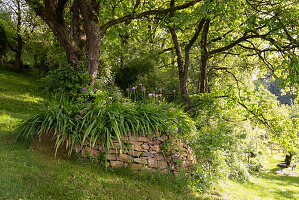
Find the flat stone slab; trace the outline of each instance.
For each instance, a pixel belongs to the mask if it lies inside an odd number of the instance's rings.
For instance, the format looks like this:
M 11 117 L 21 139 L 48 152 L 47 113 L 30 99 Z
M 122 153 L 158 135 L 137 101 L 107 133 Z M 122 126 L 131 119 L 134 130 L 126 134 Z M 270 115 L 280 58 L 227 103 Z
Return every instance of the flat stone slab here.
M 280 170 L 276 171 L 276 173 L 284 175 L 291 175 L 289 176 L 299 177 L 299 173 L 297 173 L 287 169 L 282 169 L 284 170 Z

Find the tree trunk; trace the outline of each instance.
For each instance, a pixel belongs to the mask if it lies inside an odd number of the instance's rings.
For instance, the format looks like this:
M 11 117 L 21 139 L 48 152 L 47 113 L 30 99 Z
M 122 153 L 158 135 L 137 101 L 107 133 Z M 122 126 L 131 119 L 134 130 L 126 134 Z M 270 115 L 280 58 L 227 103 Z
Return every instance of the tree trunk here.
M 285 161 L 286 167 L 290 167 L 292 159 L 293 154 L 291 153 L 287 154 L 286 153 Z
M 38 55 L 34 54 L 34 67 L 35 69 L 38 65 L 37 60 L 37 56 Z
M 15 58 L 15 66 L 16 68 L 21 70 L 23 69 L 23 65 L 21 57 L 22 57 L 23 39 L 22 41 L 21 32 L 21 28 L 22 24 L 21 17 L 21 8 L 20 1 L 17 1 L 17 46 Z
M 101 30 L 101 28 L 99 18 L 91 4 L 86 3 L 85 1 L 79 0 L 78 2 L 79 4 L 81 13 L 83 17 L 83 21 L 86 35 L 86 46 L 85 53 L 88 60 L 87 67 L 88 67 L 88 71 L 92 78 L 90 85 L 93 86 L 97 77 L 98 73 L 98 68 L 100 57 L 101 40 L 106 30 Z
M 207 60 L 208 60 L 206 56 L 202 54 L 201 57 L 201 63 L 200 80 L 200 93 L 207 93 L 208 91 L 208 84 L 207 67 Z
M 200 93 L 207 93 L 208 91 L 208 83 L 207 66 L 208 57 L 207 42 L 207 35 L 209 30 L 210 20 L 206 20 L 202 34 L 201 43 L 200 41 L 201 51 L 201 64 L 200 81 Z
M 180 44 L 179 44 L 177 36 L 174 28 L 172 27 L 169 28 L 171 33 L 172 39 L 174 43 L 175 48 L 177 57 L 177 62 L 179 73 L 180 88 L 181 94 L 182 99 L 184 100 L 188 107 L 189 108 L 192 106 L 188 97 L 188 90 L 187 81 L 188 71 L 188 67 L 185 63 L 185 66 L 184 63 L 182 51 Z
M 181 96 L 184 101 L 188 107 L 189 110 L 191 107 L 191 103 L 189 98 L 188 97 L 188 88 L 187 84 L 189 61 L 189 52 L 187 53 L 188 57 L 186 61 L 188 62 L 184 66 L 184 61 L 183 56 L 182 49 L 179 43 L 177 35 L 174 27 L 170 26 L 169 29 L 171 34 L 175 49 L 177 57 L 177 61 L 179 73 L 179 77 L 180 85 Z M 175 1 L 173 0 L 171 0 L 170 5 L 170 6 L 172 9 L 175 5 Z M 170 17 L 174 17 L 174 11 L 170 12 Z
M 21 59 L 22 55 L 22 52 L 23 44 L 21 36 L 18 33 L 18 36 L 17 41 L 18 45 L 15 57 L 15 67 L 18 69 L 22 70 L 23 68 L 22 57 Z
M 100 50 L 101 44 L 102 34 L 97 34 L 100 32 L 94 31 L 93 31 L 89 33 L 88 32 L 87 37 L 86 54 L 88 58 L 88 71 L 92 78 L 90 85 L 93 86 L 97 77 L 98 73 L 98 69 L 100 57 Z M 96 27 L 100 25 L 91 23 L 91 26 Z

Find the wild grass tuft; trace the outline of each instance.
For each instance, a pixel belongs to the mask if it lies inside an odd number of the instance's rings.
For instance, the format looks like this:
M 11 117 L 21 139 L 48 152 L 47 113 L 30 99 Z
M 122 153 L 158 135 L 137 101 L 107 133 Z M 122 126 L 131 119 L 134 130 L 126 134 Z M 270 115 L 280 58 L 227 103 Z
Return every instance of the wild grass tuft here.
M 19 137 L 31 138 L 37 135 L 48 134 L 50 130 L 54 130 L 54 136 L 56 139 L 56 151 L 60 145 L 66 141 L 66 147 L 71 151 L 73 144 L 82 145 L 87 139 L 94 144 L 101 144 L 105 149 L 109 149 L 112 144 L 112 140 L 118 140 L 122 146 L 121 138 L 128 135 L 141 136 L 139 135 L 154 136 L 163 134 L 167 134 L 179 137 L 193 133 L 195 129 L 194 123 L 182 109 L 176 108 L 171 104 L 165 102 L 157 104 L 145 102 L 134 103 L 111 101 L 104 103 L 85 104 L 75 103 L 63 100 L 55 100 L 48 106 L 21 123 L 16 132 Z

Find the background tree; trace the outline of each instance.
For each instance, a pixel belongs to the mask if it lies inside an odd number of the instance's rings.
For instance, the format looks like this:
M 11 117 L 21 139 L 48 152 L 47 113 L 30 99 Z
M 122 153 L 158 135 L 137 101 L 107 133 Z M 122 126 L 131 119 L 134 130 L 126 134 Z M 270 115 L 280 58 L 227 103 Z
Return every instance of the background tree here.
M 3 66 L 3 62 L 6 57 L 7 47 L 7 39 L 6 34 L 4 29 L 1 25 L 0 23 L 0 61 L 1 67 Z
M 165 21 L 165 26 L 169 28 L 170 33 L 176 53 L 182 96 L 188 96 L 188 84 L 197 84 L 201 93 L 205 93 L 209 92 L 209 81 L 216 72 L 220 70 L 234 75 L 231 69 L 236 66 L 221 67 L 223 61 L 229 60 L 235 57 L 244 60 L 250 61 L 259 59 L 260 61 L 257 67 L 261 70 L 267 71 L 275 77 L 284 77 L 285 82 L 298 84 L 294 77 L 298 77 L 297 67 L 298 43 L 296 36 L 298 33 L 298 22 L 295 20 L 298 15 L 298 9 L 293 1 L 257 1 L 251 0 L 249 1 L 205 1 L 200 3 L 193 10 L 175 11 L 171 12 L 169 19 Z M 188 79 L 188 70 L 196 62 L 199 66 L 198 81 Z M 171 1 L 170 4 L 174 5 L 175 1 Z

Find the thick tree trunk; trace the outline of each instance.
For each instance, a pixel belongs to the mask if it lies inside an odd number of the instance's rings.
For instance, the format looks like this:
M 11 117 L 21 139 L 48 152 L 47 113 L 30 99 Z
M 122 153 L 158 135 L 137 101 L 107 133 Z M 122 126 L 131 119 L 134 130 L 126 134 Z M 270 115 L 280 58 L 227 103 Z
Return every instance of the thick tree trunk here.
M 87 41 L 86 50 L 86 54 L 88 58 L 88 71 L 92 78 L 90 85 L 93 86 L 97 77 L 98 73 L 98 69 L 100 57 L 100 50 L 101 44 L 102 34 L 98 34 L 99 32 L 94 30 L 87 34 Z M 92 22 L 91 26 L 94 28 L 100 25 L 98 24 L 93 24 Z
M 81 55 L 80 49 L 79 49 L 74 40 L 70 34 L 70 30 L 64 26 L 64 25 L 51 22 L 48 23 L 48 24 L 51 29 L 61 45 L 64 49 L 66 53 L 68 63 L 77 68 L 79 68 L 80 67 Z
M 92 78 L 90 85 L 93 86 L 97 77 L 98 73 L 98 68 L 100 57 L 101 40 L 106 30 L 101 30 L 100 21 L 99 22 L 99 17 L 94 10 L 95 9 L 91 4 L 87 4 L 84 0 L 79 0 L 79 4 L 81 13 L 83 17 L 83 21 L 86 34 L 86 47 L 85 51 L 88 61 L 87 65 L 89 74 L 93 77 Z
M 290 167 L 292 159 L 293 154 L 291 153 L 287 154 L 286 153 L 285 161 L 286 167 Z
M 73 27 L 72 32 L 73 30 L 73 36 L 76 43 L 82 54 L 84 54 L 84 52 L 86 45 L 86 34 L 84 30 L 83 17 L 80 11 L 80 5 L 78 1 L 79 0 L 75 0 L 71 8 L 73 15 L 72 19 L 73 19 L 72 23 Z

